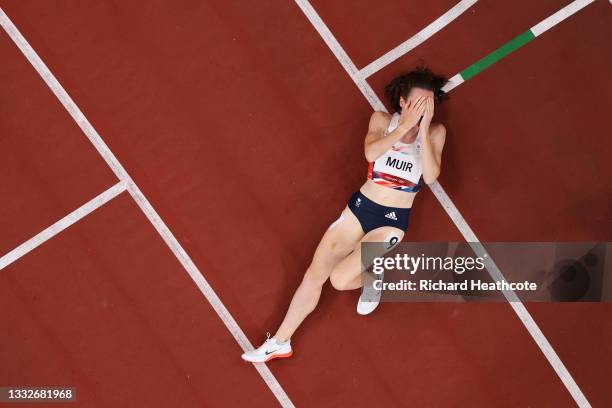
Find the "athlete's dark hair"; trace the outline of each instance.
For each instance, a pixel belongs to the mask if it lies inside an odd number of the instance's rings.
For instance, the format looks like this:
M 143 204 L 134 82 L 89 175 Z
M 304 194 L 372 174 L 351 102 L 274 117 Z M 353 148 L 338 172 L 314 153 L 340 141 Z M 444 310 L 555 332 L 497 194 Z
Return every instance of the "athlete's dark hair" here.
M 434 101 L 440 102 L 448 98 L 447 94 L 441 88 L 447 83 L 447 79 L 443 76 L 437 75 L 427 67 L 422 65 L 409 72 L 399 76 L 392 80 L 384 89 L 384 93 L 395 112 L 401 112 L 400 101 L 400 96 L 406 99 L 411 89 L 415 87 L 433 91 L 434 95 Z

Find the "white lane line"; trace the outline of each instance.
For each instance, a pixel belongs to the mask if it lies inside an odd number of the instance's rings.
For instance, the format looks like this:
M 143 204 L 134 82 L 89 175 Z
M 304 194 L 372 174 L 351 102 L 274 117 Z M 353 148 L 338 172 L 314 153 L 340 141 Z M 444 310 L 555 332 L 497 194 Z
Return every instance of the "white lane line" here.
M 465 82 L 462 76 L 459 73 L 454 75 L 454 76 L 450 78 L 445 86 L 443 86 L 442 90 L 446 92 L 450 92 L 451 90 Z
M 576 0 L 561 9 L 555 13 L 539 23 L 534 26 L 530 29 L 536 37 L 553 27 L 588 5 L 594 2 L 594 0 Z
M 309 2 L 305 0 L 295 0 L 297 4 L 320 35 L 340 63 L 361 92 L 375 110 L 385 110 L 384 106 L 368 83 L 360 77 L 359 71 L 347 54 L 338 41 L 325 24 Z
M 595 1 L 596 0 L 575 0 L 552 15 L 530 28 L 530 30 L 535 37 L 537 37 L 543 33 Z M 465 81 L 461 73 L 456 73 L 442 89 L 446 92 L 450 92 L 451 90 L 465 82 Z
M 365 79 L 372 75 L 418 46 L 424 42 L 453 21 L 479 0 L 462 0 L 434 21 L 420 31 L 412 37 L 402 43 L 383 55 L 360 70 L 359 75 L 361 79 Z
M 591 408 L 590 404 L 571 374 L 526 308 L 514 291 L 508 290 L 502 292 L 504 296 L 510 305 L 546 358 L 576 403 L 581 408 Z M 465 220 L 441 186 L 436 182 L 430 186 L 432 191 L 444 208 L 476 255 L 484 258 L 487 271 L 495 281 L 507 280 Z
M 0 271 L 6 267 L 56 235 L 77 222 L 103 205 L 108 202 L 127 189 L 126 182 L 120 182 L 97 196 L 28 240 L 23 243 L 0 258 Z
M 244 351 L 253 350 L 253 346 L 228 310 L 194 263 L 187 253 L 161 218 L 134 182 L 131 179 L 128 185 L 128 190 L 138 205 L 182 265 L 196 284 L 235 339 Z M 265 363 L 256 363 L 253 364 L 258 372 L 277 399 L 282 407 L 289 408 L 294 408 L 294 405 L 278 381 Z M 239 358 L 239 356 L 230 356 L 232 357 Z
M 91 124 L 58 81 L 6 14 L 0 7 L 0 24 L 38 73 L 82 130 L 96 149 L 118 178 L 127 184 L 127 189 L 147 218 L 153 225 L 175 256 L 187 271 L 189 275 L 212 306 L 243 351 L 252 350 L 253 346 L 220 299 L 159 215 Z M 277 399 L 282 407 L 295 407 L 266 364 L 253 364 L 258 372 Z
M 536 323 L 514 292 L 505 290 L 504 295 L 517 315 L 574 399 L 580 408 L 586 408 L 591 406 L 573 378 Z M 482 245 L 464 218 L 440 184 L 437 181 L 428 186 L 463 236 L 478 256 L 486 257 L 489 261 L 487 269 L 494 280 L 504 279 L 502 274 Z M 307 0 L 295 0 L 319 33 L 328 31 L 331 37 L 330 31 Z M 347 60 L 339 62 L 345 67 L 354 65 L 346 53 L 336 41 L 332 46 L 341 48 L 332 52 L 336 55 L 344 55 Z M 375 101 L 368 99 L 373 109 L 386 111 L 378 96 L 374 94 Z M 363 80 L 348 73 L 356 83 Z M 329 40 L 324 37 L 324 41 L 330 46 Z M 318 28 L 317 25 L 324 25 Z M 378 106 L 383 106 L 381 110 Z

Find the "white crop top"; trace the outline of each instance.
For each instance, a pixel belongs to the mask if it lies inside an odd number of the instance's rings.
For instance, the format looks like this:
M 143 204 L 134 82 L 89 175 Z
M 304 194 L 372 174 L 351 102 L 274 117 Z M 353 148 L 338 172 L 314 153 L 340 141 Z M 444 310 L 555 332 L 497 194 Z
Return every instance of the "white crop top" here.
M 414 142 L 409 144 L 403 143 L 398 141 L 387 151 L 373 162 L 369 163 L 368 174 L 368 179 L 372 180 L 377 184 L 397 190 L 408 192 L 418 192 L 423 184 L 421 158 L 421 138 L 419 134 Z M 389 135 L 397 126 L 400 117 L 399 113 L 394 113 L 390 123 L 385 133 L 385 137 Z

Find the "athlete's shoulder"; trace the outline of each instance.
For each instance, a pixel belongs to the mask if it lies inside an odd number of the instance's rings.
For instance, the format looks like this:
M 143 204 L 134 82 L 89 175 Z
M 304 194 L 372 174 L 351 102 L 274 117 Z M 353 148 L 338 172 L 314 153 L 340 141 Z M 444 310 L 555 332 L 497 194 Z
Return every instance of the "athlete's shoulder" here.
M 392 117 L 390 114 L 384 111 L 374 111 L 371 116 L 369 125 L 370 129 L 379 129 L 383 128 L 386 129 L 390 122 Z
M 446 134 L 446 127 L 441 123 L 432 123 L 430 126 L 430 130 L 432 135 L 436 135 L 438 137 L 444 138 Z
M 392 115 L 387 112 L 383 111 L 374 111 L 371 116 L 371 120 L 372 119 L 379 121 L 385 121 L 389 122 L 391 120 L 392 116 Z
M 435 145 L 440 147 L 440 148 L 444 145 L 446 137 L 446 130 L 445 126 L 441 123 L 432 123 L 430 126 L 430 134 L 431 140 Z

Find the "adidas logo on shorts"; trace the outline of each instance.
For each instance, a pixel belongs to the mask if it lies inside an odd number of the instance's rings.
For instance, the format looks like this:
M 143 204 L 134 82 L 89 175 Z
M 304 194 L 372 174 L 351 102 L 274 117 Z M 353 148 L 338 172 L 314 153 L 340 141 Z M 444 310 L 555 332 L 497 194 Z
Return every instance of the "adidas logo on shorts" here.
M 397 220 L 397 219 L 396 215 L 394 211 L 391 212 L 385 215 L 385 217 L 390 219 L 398 221 Z

